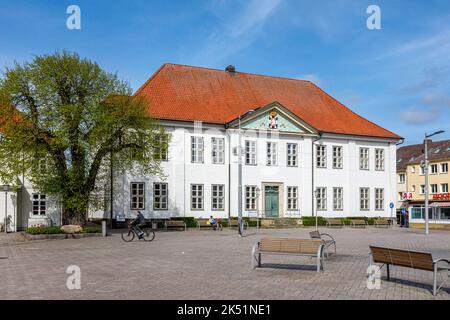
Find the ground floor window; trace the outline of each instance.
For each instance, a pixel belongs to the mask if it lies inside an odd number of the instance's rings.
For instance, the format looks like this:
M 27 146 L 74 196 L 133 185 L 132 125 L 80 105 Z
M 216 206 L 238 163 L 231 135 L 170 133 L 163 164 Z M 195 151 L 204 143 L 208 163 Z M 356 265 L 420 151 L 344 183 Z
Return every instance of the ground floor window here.
M 297 210 L 298 208 L 298 187 L 287 187 L 287 210 Z
M 33 194 L 32 197 L 32 215 L 35 216 L 42 216 L 46 215 L 46 195 L 44 194 Z
M 223 185 L 212 185 L 211 190 L 211 209 L 214 210 L 224 210 L 225 196 L 225 186 Z
M 255 186 L 246 186 L 245 189 L 245 206 L 246 210 L 256 210 L 256 201 L 257 203 L 256 196 L 256 191 L 257 187 Z
M 155 210 L 168 210 L 168 184 L 166 183 L 154 183 L 153 204 L 154 211 Z
M 364 211 L 368 211 L 370 207 L 369 204 L 369 188 L 360 188 L 360 210 Z
M 334 188 L 333 189 L 333 210 L 339 211 L 343 210 L 343 188 L 341 187 L 336 187 Z
M 204 186 L 201 184 L 192 184 L 191 187 L 191 209 L 194 210 L 203 210 L 204 208 L 204 200 L 203 202 L 204 194 Z
M 318 187 L 316 190 L 316 202 L 317 210 L 320 211 L 325 211 L 327 208 L 326 202 L 327 198 L 326 191 L 327 191 L 325 187 Z
M 139 182 L 134 182 L 130 184 L 130 193 L 131 197 L 130 201 L 131 205 L 131 210 L 144 210 L 145 208 L 145 183 Z
M 382 211 L 380 210 L 384 210 L 384 189 L 378 188 L 376 189 L 375 190 L 375 210 Z

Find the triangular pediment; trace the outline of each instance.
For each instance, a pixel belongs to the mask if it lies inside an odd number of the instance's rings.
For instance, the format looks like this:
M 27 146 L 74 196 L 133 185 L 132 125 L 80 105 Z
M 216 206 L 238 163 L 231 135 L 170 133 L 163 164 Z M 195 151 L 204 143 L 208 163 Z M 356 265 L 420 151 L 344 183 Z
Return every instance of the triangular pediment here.
M 252 112 L 249 112 L 241 116 L 241 128 L 249 130 L 256 130 L 282 132 L 304 134 L 313 134 L 317 133 L 317 130 L 292 113 L 278 102 L 274 102 L 266 106 L 257 109 Z M 233 128 L 237 128 L 239 125 L 239 119 L 235 119 L 228 124 L 228 127 Z

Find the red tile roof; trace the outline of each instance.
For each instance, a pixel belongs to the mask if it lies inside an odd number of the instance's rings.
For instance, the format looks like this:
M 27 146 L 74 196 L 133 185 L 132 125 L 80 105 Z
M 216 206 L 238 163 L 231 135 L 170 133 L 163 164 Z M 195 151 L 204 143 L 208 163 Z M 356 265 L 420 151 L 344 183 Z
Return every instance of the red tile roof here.
M 134 95 L 146 98 L 149 104 L 149 112 L 154 118 L 168 120 L 195 121 L 217 124 L 225 124 L 252 109 L 265 106 L 273 102 L 277 101 L 300 118 L 321 132 L 400 139 L 401 137 L 377 125 L 358 115 L 336 100 L 312 83 L 308 81 L 236 72 L 229 72 L 220 70 L 173 64 L 164 64 L 158 70 Z
M 397 149 L 397 171 L 406 171 L 407 165 L 414 164 L 419 164 L 425 159 L 424 152 L 424 144 L 418 144 L 414 145 L 410 145 L 401 147 Z M 429 140 L 428 145 L 428 153 L 429 161 L 439 161 L 443 160 L 450 159 L 450 140 L 435 141 Z

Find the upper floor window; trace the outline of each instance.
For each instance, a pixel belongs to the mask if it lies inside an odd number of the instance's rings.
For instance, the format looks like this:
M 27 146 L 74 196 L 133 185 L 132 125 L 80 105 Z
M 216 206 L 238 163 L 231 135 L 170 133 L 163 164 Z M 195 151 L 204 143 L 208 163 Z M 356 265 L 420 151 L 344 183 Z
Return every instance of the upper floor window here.
M 191 136 L 191 162 L 194 163 L 203 163 L 204 161 L 204 141 L 203 137 L 197 137 L 193 136 L 192 138 Z
M 406 174 L 402 173 L 400 174 L 399 175 L 399 183 L 403 184 L 404 182 L 405 184 L 406 178 Z
M 211 190 L 211 209 L 214 210 L 224 210 L 225 206 L 225 185 L 212 185 Z
M 437 174 L 438 172 L 438 165 L 436 164 L 431 164 L 430 169 L 430 173 L 433 174 Z
M 432 184 L 430 185 L 431 189 L 430 187 L 431 191 L 431 194 L 437 194 L 438 192 L 438 185 L 436 184 Z
M 442 163 L 441 166 L 441 173 L 448 173 L 448 163 Z
M 316 148 L 316 167 L 319 168 L 326 168 L 326 146 L 324 145 L 317 145 Z
M 256 193 L 257 187 L 255 186 L 246 186 L 245 189 L 245 206 L 246 210 L 256 210 L 257 197 Z
M 325 211 L 327 208 L 327 189 L 324 187 L 317 187 L 316 190 L 316 202 L 317 210 L 320 211 Z
M 130 194 L 131 198 L 130 201 L 131 206 L 131 210 L 144 210 L 145 208 L 145 183 L 139 182 L 132 182 L 130 185 Z
M 361 147 L 360 150 L 360 157 L 359 155 L 360 161 L 360 169 L 363 170 L 369 170 L 369 148 L 365 148 Z
M 420 175 L 424 175 L 425 173 L 425 168 L 421 166 L 420 169 Z
M 380 188 L 376 188 L 375 191 L 375 210 L 380 211 L 384 210 L 384 189 Z
M 420 194 L 425 194 L 426 189 L 425 191 L 425 185 L 420 185 Z
M 385 167 L 385 158 L 384 149 L 375 149 L 375 170 L 379 171 L 383 171 Z
M 46 215 L 46 195 L 44 194 L 33 194 L 32 197 L 32 215 L 35 216 L 42 216 Z
M 156 143 L 154 147 L 153 148 L 153 153 L 155 160 L 164 161 L 168 161 L 168 154 L 169 136 L 166 134 L 161 134 L 156 137 Z
M 248 165 L 256 165 L 257 163 L 257 145 L 256 141 L 247 141 L 249 140 L 245 141 L 245 164 Z
M 411 166 L 411 173 L 415 173 L 415 166 Z
M 277 143 L 273 142 L 267 142 L 267 165 L 270 166 L 276 166 L 277 164 Z
M 212 148 L 211 146 L 212 159 L 212 163 L 215 164 L 223 164 L 225 159 L 225 142 L 224 138 L 212 138 L 211 140 Z
M 296 187 L 287 187 L 287 209 L 290 210 L 297 210 L 298 208 L 298 188 Z
M 204 208 L 204 200 L 203 202 L 204 196 L 204 186 L 201 184 L 192 184 L 191 187 L 191 209 L 194 210 L 203 210 Z
M 368 188 L 360 188 L 360 210 L 363 211 L 368 211 L 370 208 L 369 203 L 370 205 L 370 194 L 369 196 L 370 189 Z
M 167 210 L 168 208 L 168 184 L 166 183 L 154 183 L 153 202 L 153 206 L 154 210 Z
M 295 143 L 287 143 L 287 166 L 290 167 L 294 167 L 298 166 L 298 145 Z
M 336 169 L 342 169 L 343 167 L 343 150 L 341 146 L 333 146 L 333 168 Z
M 441 184 L 441 192 L 443 193 L 447 193 L 449 192 L 448 183 L 443 183 L 445 184 Z

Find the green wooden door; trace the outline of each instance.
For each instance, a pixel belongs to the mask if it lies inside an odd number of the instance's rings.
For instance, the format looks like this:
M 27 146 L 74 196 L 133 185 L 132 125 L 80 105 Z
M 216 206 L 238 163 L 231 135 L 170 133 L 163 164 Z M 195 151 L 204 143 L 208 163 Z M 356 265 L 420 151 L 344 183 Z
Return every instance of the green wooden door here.
M 279 187 L 277 186 L 265 186 L 265 216 L 268 218 L 278 218 L 279 216 Z

